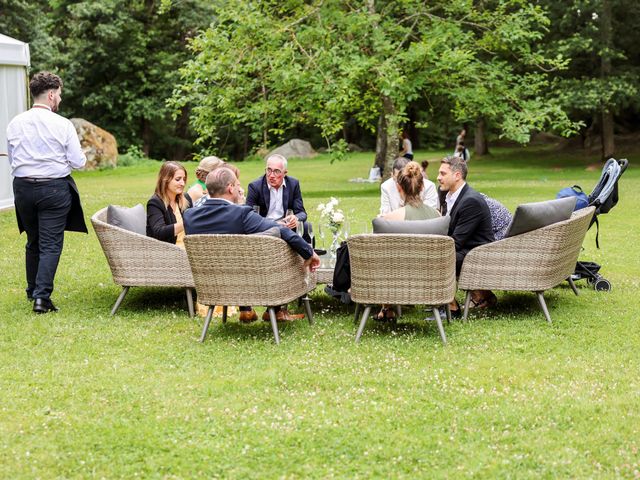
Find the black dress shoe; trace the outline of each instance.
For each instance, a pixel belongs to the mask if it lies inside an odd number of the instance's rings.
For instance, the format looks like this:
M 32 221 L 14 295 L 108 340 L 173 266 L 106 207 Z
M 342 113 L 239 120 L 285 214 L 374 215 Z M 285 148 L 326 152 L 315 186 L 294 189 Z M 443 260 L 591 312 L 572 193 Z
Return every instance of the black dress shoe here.
M 34 301 L 33 312 L 40 314 L 47 313 L 52 311 L 57 313 L 58 309 L 55 306 L 50 299 L 36 298 Z

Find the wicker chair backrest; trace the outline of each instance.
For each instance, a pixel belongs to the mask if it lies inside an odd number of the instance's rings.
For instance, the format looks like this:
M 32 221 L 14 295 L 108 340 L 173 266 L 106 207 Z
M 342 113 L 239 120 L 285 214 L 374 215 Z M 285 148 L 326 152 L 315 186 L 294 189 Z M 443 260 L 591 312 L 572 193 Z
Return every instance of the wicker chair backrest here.
M 450 302 L 454 297 L 456 288 L 455 273 L 455 250 L 454 241 L 450 237 L 437 235 L 397 234 L 364 234 L 350 237 L 348 241 L 351 267 L 351 296 L 354 301 L 361 304 L 440 305 Z

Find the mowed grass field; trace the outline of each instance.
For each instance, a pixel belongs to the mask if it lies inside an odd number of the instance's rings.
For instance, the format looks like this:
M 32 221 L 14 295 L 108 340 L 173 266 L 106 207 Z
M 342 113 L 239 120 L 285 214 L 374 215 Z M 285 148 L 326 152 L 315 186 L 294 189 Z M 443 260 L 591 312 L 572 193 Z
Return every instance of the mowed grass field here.
M 600 251 L 595 246 L 595 227 L 588 233 L 581 258 L 602 264 L 602 274 L 614 284 L 611 293 L 597 292 L 578 281 L 581 296 L 575 297 L 566 283 L 545 294 L 554 324 L 547 325 L 533 293 L 498 292 L 498 307 L 444 327 L 450 343 L 444 347 L 424 308 L 407 308 L 397 326 L 369 321 L 360 345 L 354 344 L 353 306 L 341 305 L 317 289 L 312 296 L 316 325 L 302 321 L 281 326 L 282 345 L 275 346 L 269 323 L 214 322 L 204 345 L 197 342 L 203 319 L 189 319 L 181 290 L 133 288 L 116 316 L 108 315 L 118 292 L 88 217 L 110 203 L 131 206 L 145 202 L 153 192 L 159 163 L 151 161 L 112 170 L 76 173 L 90 234 L 67 233 L 53 298 L 61 312 L 36 317 L 24 293 L 24 236 L 18 234 L 13 210 L 0 213 L 2 287 L 0 291 L 0 478 L 638 478 L 640 474 L 640 331 L 638 324 L 640 225 L 638 155 L 629 155 L 631 166 L 620 182 L 620 204 L 600 219 Z M 519 203 L 552 199 L 560 188 L 578 183 L 589 192 L 600 176 L 600 169 L 586 169 L 598 159 L 532 148 L 495 149 L 490 157 L 470 160 L 469 184 L 503 202 L 512 212 Z M 290 174 L 300 179 L 310 220 L 318 222 L 316 206 L 335 195 L 349 218 L 352 232 L 362 231 L 379 209 L 379 184 L 349 183 L 350 178 L 367 177 L 373 153 L 351 154 L 347 161 L 331 163 L 327 156 L 289 162 Z M 262 173 L 263 162 L 238 162 L 244 186 Z M 418 152 L 416 160 L 431 159 L 428 175 L 434 181 L 442 152 Z M 407 271 L 407 282 L 429 272 Z M 191 183 L 196 163 L 187 163 Z

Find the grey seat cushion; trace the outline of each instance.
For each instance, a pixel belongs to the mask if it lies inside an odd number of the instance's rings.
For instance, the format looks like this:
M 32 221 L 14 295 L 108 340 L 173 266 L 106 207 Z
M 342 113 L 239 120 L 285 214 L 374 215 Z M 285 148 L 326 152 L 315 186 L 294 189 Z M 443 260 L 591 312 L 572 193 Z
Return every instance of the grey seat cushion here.
M 131 208 L 112 205 L 109 205 L 107 209 L 107 223 L 141 235 L 146 235 L 146 213 L 142 204 L 138 204 Z
M 510 237 L 524 233 L 562 221 L 569 219 L 575 207 L 576 201 L 574 196 L 546 201 L 523 204 L 517 207 L 515 214 L 505 237 Z
M 448 231 L 450 218 L 447 216 L 425 220 L 405 221 L 396 221 L 386 220 L 382 218 L 376 218 L 372 220 L 373 230 L 374 233 L 386 233 L 409 234 L 424 234 L 447 235 Z
M 281 238 L 280 229 L 280 228 L 274 226 L 264 231 L 255 233 L 251 235 L 261 235 L 270 236 L 278 238 Z

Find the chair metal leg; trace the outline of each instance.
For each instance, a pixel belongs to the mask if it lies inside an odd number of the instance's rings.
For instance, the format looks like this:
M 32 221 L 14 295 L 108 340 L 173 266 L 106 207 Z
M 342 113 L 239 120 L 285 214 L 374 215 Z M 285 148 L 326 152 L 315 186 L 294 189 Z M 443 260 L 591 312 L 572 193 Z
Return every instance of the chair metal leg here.
M 191 288 L 186 288 L 186 294 L 188 310 L 191 319 L 195 316 L 194 305 L 193 299 L 192 290 Z
M 450 324 L 451 322 L 451 310 L 450 305 L 448 302 L 445 307 L 446 313 L 447 324 Z
M 552 322 L 543 296 L 543 292 L 541 291 L 537 291 L 539 292 L 536 292 L 538 300 L 548 323 L 551 324 Z
M 310 299 L 306 294 L 302 299 L 304 303 L 305 312 L 307 316 L 310 325 L 313 325 L 314 322 L 313 315 L 311 308 Z
M 276 319 L 276 315 L 274 307 L 268 307 L 269 317 L 270 315 L 270 320 L 273 332 L 274 333 L 275 343 L 278 344 L 280 343 L 280 338 Z
M 364 310 L 360 324 L 356 335 L 356 340 L 355 338 L 356 343 L 359 342 L 363 332 L 365 326 L 372 307 L 369 305 L 367 305 Z
M 200 340 L 201 343 L 204 342 L 212 317 L 214 306 L 209 306 L 209 307 L 205 320 Z
M 570 277 L 568 277 L 567 280 L 571 287 L 575 295 L 578 296 L 579 294 L 579 292 L 575 284 L 573 279 Z
M 435 307 L 433 311 L 434 311 L 434 314 L 439 332 L 442 340 L 443 344 L 447 343 L 446 337 L 442 323 L 440 315 L 439 308 Z
M 222 316 L 222 323 L 226 323 L 227 319 L 228 310 L 228 306 L 224 305 L 223 307 Z
M 354 323 L 357 323 L 358 321 L 359 313 L 360 313 L 362 309 L 362 305 L 358 303 L 357 302 L 355 306 Z
M 121 292 L 116 301 L 116 302 L 111 311 L 111 315 L 114 316 L 128 292 L 130 288 L 129 286 L 123 286 L 123 288 Z
M 402 315 L 402 306 L 400 305 L 395 305 L 396 314 L 396 318 L 400 318 Z
M 470 305 L 471 299 L 471 292 L 469 289 L 466 293 L 464 305 L 463 320 L 463 322 L 466 322 Z

